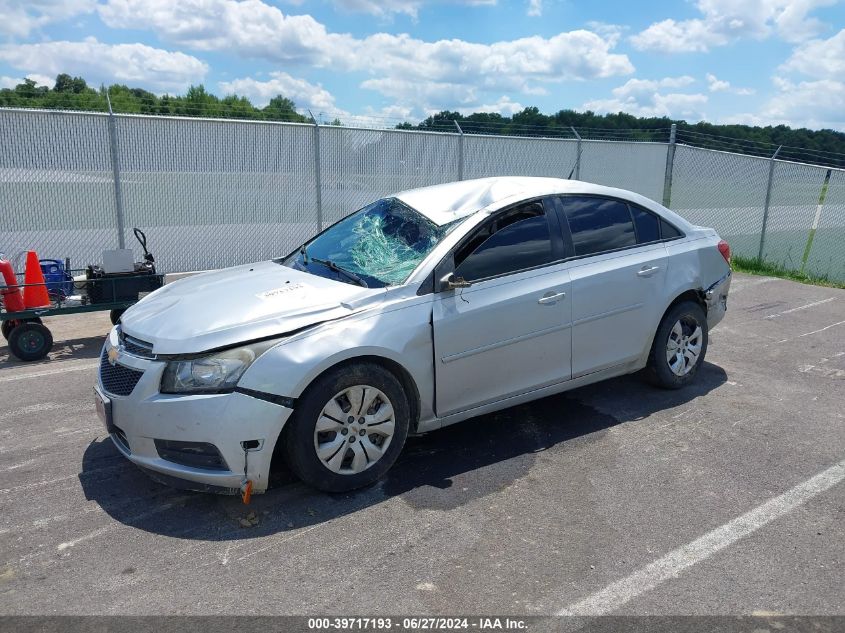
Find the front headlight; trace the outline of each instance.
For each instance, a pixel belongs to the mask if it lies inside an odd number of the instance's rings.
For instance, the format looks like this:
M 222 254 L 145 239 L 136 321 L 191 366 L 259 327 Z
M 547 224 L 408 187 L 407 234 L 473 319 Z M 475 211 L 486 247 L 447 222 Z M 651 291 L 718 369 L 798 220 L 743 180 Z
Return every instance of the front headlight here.
M 233 391 L 238 381 L 257 356 L 256 350 L 248 346 L 193 359 L 168 362 L 162 377 L 160 392 L 170 394 L 199 393 L 217 393 Z

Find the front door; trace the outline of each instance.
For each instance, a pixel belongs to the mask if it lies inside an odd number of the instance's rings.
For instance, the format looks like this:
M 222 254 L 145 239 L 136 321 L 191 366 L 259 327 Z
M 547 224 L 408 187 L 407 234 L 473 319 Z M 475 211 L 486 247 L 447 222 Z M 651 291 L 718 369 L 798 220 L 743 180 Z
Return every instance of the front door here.
M 437 415 L 441 417 L 571 378 L 571 339 L 570 335 L 571 309 L 568 263 L 560 263 L 558 245 L 549 237 L 557 229 L 556 218 L 546 218 L 542 203 L 535 202 L 509 211 L 477 230 L 455 255 L 455 275 L 473 283 L 469 288 L 441 291 L 434 297 L 433 318 Z

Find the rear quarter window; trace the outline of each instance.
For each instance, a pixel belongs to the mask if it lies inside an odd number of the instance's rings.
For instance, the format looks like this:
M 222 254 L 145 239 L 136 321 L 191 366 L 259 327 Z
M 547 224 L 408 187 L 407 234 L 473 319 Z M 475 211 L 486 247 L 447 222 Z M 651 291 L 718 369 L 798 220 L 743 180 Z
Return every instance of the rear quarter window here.
M 662 239 L 672 239 L 676 238 L 683 237 L 683 234 L 675 227 L 669 223 L 665 220 L 661 219 L 661 235 Z
M 658 241 L 661 239 L 660 228 L 660 222 L 657 216 L 646 210 L 634 205 L 629 205 L 636 229 L 638 244 L 644 244 Z

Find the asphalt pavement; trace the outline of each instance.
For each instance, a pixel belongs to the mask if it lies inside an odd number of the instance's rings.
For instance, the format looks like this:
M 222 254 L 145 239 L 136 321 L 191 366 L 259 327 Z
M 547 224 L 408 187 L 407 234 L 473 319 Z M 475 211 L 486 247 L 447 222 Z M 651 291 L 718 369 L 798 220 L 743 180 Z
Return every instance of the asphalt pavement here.
M 313 491 L 281 471 L 269 492 L 245 506 L 236 498 L 181 492 L 153 482 L 118 454 L 95 414 L 92 397 L 98 354 L 109 325 L 106 313 L 49 318 L 56 344 L 48 361 L 25 364 L 9 358 L 7 346 L 0 351 L 0 614 L 356 614 L 679 615 L 750 614 L 845 615 L 845 291 L 762 277 L 735 275 L 726 319 L 711 334 L 707 359 L 694 386 L 678 391 L 656 390 L 634 374 L 481 417 L 409 441 L 399 461 L 383 482 L 353 494 L 331 495 Z M 240 526 L 254 512 L 257 525 Z

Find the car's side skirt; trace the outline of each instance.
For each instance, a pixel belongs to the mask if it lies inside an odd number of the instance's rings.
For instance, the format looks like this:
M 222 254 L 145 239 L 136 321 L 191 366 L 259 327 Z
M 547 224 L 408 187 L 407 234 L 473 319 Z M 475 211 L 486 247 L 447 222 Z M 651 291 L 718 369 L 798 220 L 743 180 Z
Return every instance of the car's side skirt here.
M 497 411 L 559 393 L 611 378 L 635 372 L 645 367 L 641 358 L 634 362 L 629 362 L 611 367 L 575 378 L 512 396 L 476 407 L 448 415 L 441 418 L 433 418 L 426 420 L 420 420 L 418 427 L 418 433 L 423 433 L 454 424 L 473 417 Z

